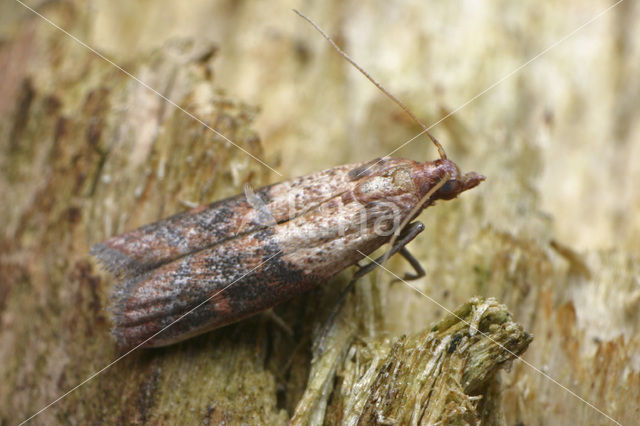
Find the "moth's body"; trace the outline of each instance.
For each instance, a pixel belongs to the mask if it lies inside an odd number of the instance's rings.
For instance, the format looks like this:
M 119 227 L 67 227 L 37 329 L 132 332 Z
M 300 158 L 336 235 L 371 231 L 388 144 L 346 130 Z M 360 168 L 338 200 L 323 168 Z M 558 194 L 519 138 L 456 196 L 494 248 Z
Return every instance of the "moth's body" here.
M 92 252 L 108 269 L 124 281 L 115 291 L 112 311 L 115 325 L 113 332 L 120 347 L 131 347 L 144 342 L 144 346 L 164 346 L 237 321 L 269 308 L 324 282 L 347 267 L 353 265 L 391 239 L 393 229 L 438 199 L 450 199 L 480 183 L 485 178 L 472 172 L 462 176 L 454 163 L 445 159 L 422 163 L 410 160 L 386 157 L 366 163 L 344 165 L 269 186 L 256 191 L 275 220 L 271 227 L 260 220 L 261 209 L 255 209 L 244 194 L 191 210 L 112 238 L 93 247 Z M 424 202 L 423 197 L 437 185 L 443 185 Z M 199 304 L 198 308 L 164 330 L 168 326 Z

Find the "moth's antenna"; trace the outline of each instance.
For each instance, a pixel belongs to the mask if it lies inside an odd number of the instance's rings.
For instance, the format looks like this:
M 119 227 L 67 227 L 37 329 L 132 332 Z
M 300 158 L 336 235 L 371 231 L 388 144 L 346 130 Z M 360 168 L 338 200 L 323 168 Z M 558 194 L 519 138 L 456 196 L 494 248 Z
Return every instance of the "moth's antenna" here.
M 441 159 L 447 159 L 447 156 L 442 146 L 434 136 L 430 133 L 428 129 L 405 105 L 389 92 L 379 83 L 372 77 L 351 58 L 312 20 L 294 8 L 293 11 L 312 25 L 332 46 L 339 54 L 351 64 L 371 82 L 381 91 L 398 105 L 413 120 L 424 129 L 422 133 L 426 133 L 438 150 Z

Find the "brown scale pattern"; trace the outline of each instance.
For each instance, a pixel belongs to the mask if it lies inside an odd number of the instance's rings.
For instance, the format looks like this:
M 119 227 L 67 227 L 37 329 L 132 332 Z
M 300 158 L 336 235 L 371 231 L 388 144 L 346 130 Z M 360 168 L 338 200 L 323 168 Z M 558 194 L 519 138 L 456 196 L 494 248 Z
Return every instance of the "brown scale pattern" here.
M 460 175 L 455 164 L 447 160 L 422 163 L 409 160 L 386 158 L 379 161 L 342 166 L 270 186 L 258 191 L 278 223 L 270 227 L 242 218 L 257 214 L 242 195 L 189 211 L 110 239 L 99 245 L 93 250 L 107 268 L 125 277 L 125 282 L 115 290 L 112 310 L 115 326 L 113 332 L 121 347 L 131 347 L 144 342 L 145 346 L 160 346 L 170 344 L 218 327 L 235 322 L 295 296 L 321 283 L 362 258 L 361 252 L 368 255 L 390 239 L 390 233 L 382 234 L 376 230 L 391 229 L 401 223 L 430 189 L 448 175 L 450 180 L 420 208 L 430 205 L 437 199 L 449 199 L 479 183 L 484 178 L 473 173 Z M 288 205 L 288 199 L 295 200 L 291 209 Z

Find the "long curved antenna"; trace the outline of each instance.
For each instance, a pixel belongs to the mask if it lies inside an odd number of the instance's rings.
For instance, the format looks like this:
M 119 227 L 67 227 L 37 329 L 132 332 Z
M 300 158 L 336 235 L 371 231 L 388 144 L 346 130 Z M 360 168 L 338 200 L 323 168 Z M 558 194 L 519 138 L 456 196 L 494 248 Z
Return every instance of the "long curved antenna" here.
M 421 127 L 423 128 L 423 133 L 426 133 L 438 150 L 441 159 L 447 159 L 447 156 L 443 147 L 434 136 L 430 133 L 428 129 L 405 105 L 389 92 L 379 83 L 362 68 L 337 45 L 315 22 L 297 10 L 293 9 L 295 13 L 308 22 L 326 39 L 339 54 L 351 64 L 371 82 L 381 91 L 393 101 L 414 121 Z

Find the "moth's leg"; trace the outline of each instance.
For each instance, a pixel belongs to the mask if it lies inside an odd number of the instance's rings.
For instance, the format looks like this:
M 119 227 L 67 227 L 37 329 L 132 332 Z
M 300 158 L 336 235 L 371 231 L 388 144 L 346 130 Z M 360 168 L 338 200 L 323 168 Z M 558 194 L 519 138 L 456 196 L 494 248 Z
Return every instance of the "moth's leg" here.
M 279 328 L 280 328 L 289 339 L 292 339 L 294 334 L 290 326 L 279 316 L 275 313 L 273 309 L 269 309 L 261 313 L 267 319 L 271 321 Z
M 424 230 L 424 224 L 418 221 L 408 224 L 401 234 L 393 247 L 373 261 L 359 268 L 354 274 L 352 278 L 340 295 L 325 324 L 319 338 L 316 346 L 319 352 L 323 352 L 323 344 L 330 325 L 331 325 L 347 295 L 353 288 L 357 280 L 375 269 L 386 258 L 390 257 L 398 252 L 407 259 L 416 272 L 415 274 L 406 274 L 404 278 L 410 280 L 424 276 L 425 272 L 418 262 L 408 251 L 405 246 Z
M 413 269 L 414 269 L 415 273 L 407 273 L 401 278 L 403 279 L 398 278 L 394 279 L 392 283 L 403 281 L 410 281 L 418 279 L 422 277 L 426 274 L 424 270 L 417 259 L 411 254 L 405 246 L 404 246 L 399 250 L 399 254 L 405 258 L 409 262 Z
M 424 276 L 425 272 L 418 262 L 408 251 L 405 246 L 415 238 L 420 233 L 425 229 L 424 225 L 420 222 L 412 222 L 403 230 L 395 244 L 388 252 L 383 254 L 373 261 L 359 268 L 354 274 L 351 280 L 341 295 L 338 301 L 340 303 L 351 289 L 357 280 L 375 269 L 386 257 L 388 258 L 399 252 L 404 257 L 408 260 L 412 267 L 414 267 L 416 274 L 408 274 L 410 280 Z
M 418 260 L 413 257 L 406 247 L 406 245 L 415 238 L 418 234 L 424 230 L 424 225 L 420 222 L 413 222 L 408 225 L 403 232 L 394 246 L 389 250 L 389 254 L 385 253 L 370 263 L 361 267 L 354 275 L 350 284 L 373 270 L 380 265 L 386 256 L 388 258 L 397 253 L 400 253 L 410 264 L 414 268 L 415 274 L 405 274 L 402 280 L 413 280 L 423 277 L 425 273 Z M 397 279 L 392 282 L 401 281 Z

